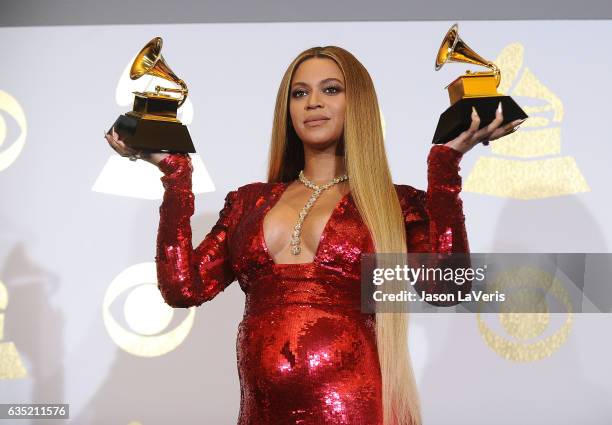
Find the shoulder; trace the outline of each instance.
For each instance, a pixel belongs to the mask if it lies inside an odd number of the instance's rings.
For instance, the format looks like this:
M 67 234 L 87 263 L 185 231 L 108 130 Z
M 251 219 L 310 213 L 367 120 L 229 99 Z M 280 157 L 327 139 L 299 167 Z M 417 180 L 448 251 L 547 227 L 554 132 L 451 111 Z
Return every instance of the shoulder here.
M 417 189 L 412 186 L 404 184 L 398 184 L 394 183 L 394 186 L 400 198 L 409 199 L 422 196 L 426 193 L 423 190 Z
M 283 184 L 278 183 L 256 182 L 252 182 L 241 186 L 229 192 L 226 198 L 230 197 L 247 205 L 255 206 L 264 201 L 278 188 Z
M 427 219 L 426 204 L 426 192 L 422 190 L 414 188 L 413 186 L 402 184 L 394 184 L 402 212 L 406 222 L 418 221 Z
M 252 182 L 241 186 L 234 190 L 241 195 L 248 195 L 250 194 L 261 195 L 272 192 L 275 187 L 280 186 L 280 184 L 271 183 L 263 182 Z

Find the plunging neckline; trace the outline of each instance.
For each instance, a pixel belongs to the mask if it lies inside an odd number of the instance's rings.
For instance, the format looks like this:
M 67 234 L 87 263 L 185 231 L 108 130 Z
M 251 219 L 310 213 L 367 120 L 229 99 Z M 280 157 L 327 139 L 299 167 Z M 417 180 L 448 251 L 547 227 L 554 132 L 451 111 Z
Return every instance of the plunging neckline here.
M 265 236 L 264 227 L 264 220 L 270 210 L 275 206 L 287 189 L 290 183 L 291 182 L 280 182 L 283 188 L 271 201 L 262 214 L 259 227 L 260 238 L 263 249 L 268 259 L 273 266 L 281 267 L 302 266 L 311 266 L 316 264 L 318 259 L 322 243 L 326 235 L 328 229 L 334 219 L 336 214 L 342 205 L 348 200 L 351 195 L 350 189 L 337 203 L 333 209 L 331 214 L 325 224 L 321 234 L 313 257 L 310 262 L 298 263 L 277 263 L 272 256 L 269 251 Z

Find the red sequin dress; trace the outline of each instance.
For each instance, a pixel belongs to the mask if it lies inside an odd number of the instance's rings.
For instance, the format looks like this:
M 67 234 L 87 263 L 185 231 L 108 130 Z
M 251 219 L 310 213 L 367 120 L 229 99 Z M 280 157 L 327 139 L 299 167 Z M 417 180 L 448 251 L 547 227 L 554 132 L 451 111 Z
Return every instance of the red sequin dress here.
M 251 183 L 228 193 L 216 224 L 200 244 L 193 250 L 190 218 L 194 212 L 194 196 L 191 189 L 191 163 L 188 156 L 174 153 L 158 164 L 164 174 L 161 178 L 165 191 L 161 207 L 156 256 L 159 288 L 166 302 L 173 307 L 197 306 L 213 298 L 236 279 L 246 295 L 244 317 L 238 328 L 237 354 L 241 393 L 238 425 L 300 424 L 305 425 L 343 424 L 358 425 L 382 425 L 381 377 L 376 345 L 374 315 L 360 313 L 360 254 L 375 250 L 370 235 L 357 210 L 350 192 L 339 201 L 325 227 L 313 262 L 298 264 L 275 264 L 266 247 L 263 234 L 263 219 L 290 183 Z M 459 172 L 460 152 L 443 145 L 433 145 L 428 158 L 428 191 L 424 192 L 407 185 L 395 185 L 405 220 L 409 252 L 469 252 L 460 197 L 461 179 Z

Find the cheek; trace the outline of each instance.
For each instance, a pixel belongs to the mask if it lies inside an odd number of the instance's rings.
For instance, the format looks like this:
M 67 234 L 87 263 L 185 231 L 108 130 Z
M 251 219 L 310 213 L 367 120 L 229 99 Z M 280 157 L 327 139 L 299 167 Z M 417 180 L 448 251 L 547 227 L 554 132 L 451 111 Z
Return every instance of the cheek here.
M 330 106 L 333 108 L 333 112 L 336 119 L 338 121 L 343 123 L 345 118 L 346 108 L 346 104 L 344 98 L 339 98 Z
M 289 111 L 291 122 L 293 123 L 299 122 L 299 114 L 298 109 L 292 101 L 289 106 Z M 296 127 L 295 124 L 294 125 L 294 127 Z
M 343 128 L 345 119 L 345 115 L 346 111 L 345 110 L 344 105 L 339 105 L 335 110 L 334 112 L 336 127 Z
M 302 139 L 308 137 L 308 133 L 307 129 L 303 126 L 304 114 L 300 106 L 295 103 L 289 105 L 290 122 L 298 138 Z

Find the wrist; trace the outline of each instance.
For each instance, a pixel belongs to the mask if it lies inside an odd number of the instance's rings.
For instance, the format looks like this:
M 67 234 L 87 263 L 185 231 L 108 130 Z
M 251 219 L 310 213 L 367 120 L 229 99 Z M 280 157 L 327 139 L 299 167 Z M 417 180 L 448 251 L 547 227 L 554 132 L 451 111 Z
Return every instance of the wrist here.
M 429 159 L 441 159 L 447 162 L 451 162 L 458 165 L 464 154 L 462 151 L 447 144 L 435 144 L 431 149 L 429 155 Z
M 166 175 L 178 173 L 181 174 L 186 170 L 192 171 L 191 159 L 188 154 L 176 153 L 169 154 L 167 153 L 155 153 L 153 156 L 153 160 L 161 171 Z

